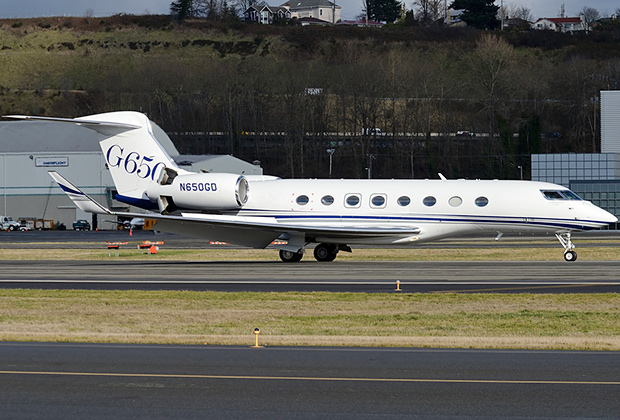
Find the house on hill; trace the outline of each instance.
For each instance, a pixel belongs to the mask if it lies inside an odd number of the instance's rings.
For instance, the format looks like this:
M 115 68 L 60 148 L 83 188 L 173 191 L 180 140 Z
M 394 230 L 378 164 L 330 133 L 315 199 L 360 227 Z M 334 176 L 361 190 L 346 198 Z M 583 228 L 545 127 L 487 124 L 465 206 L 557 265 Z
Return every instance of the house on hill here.
M 247 23 L 254 22 L 262 24 L 272 24 L 274 21 L 281 20 L 285 21 L 291 18 L 291 14 L 287 7 L 281 7 L 265 5 L 253 5 L 244 11 L 244 21 Z
M 290 0 L 281 6 L 290 9 L 291 17 L 299 19 L 304 18 L 314 18 L 329 23 L 338 23 L 341 19 L 341 7 L 330 1 L 326 0 Z
M 447 26 L 467 26 L 465 22 L 462 20 L 462 16 L 465 11 L 464 9 L 453 9 L 451 8 L 446 11 L 446 14 L 444 20 L 444 24 Z
M 532 24 L 532 28 L 536 30 L 548 30 L 565 33 L 580 33 L 589 31 L 589 26 L 586 21 L 584 15 L 580 15 L 579 17 L 570 17 L 548 18 L 540 18 Z

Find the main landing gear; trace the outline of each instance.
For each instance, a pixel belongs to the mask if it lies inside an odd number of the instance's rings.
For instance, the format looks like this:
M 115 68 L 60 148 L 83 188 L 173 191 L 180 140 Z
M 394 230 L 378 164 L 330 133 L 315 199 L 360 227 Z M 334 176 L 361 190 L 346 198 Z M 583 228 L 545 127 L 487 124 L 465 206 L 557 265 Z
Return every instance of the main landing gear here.
M 571 262 L 577 260 L 577 253 L 573 250 L 575 247 L 571 240 L 571 232 L 565 232 L 563 233 L 557 233 L 555 234 L 557 238 L 565 249 L 564 254 L 564 258 L 567 262 Z
M 350 252 L 350 248 L 346 245 L 330 244 L 320 243 L 314 249 L 314 256 L 317 261 L 322 262 L 330 262 L 335 259 L 341 249 Z M 284 250 L 280 250 L 279 253 L 280 259 L 284 262 L 298 262 L 302 259 L 304 251 L 296 252 Z
M 338 245 L 334 244 L 318 244 L 314 249 L 314 256 L 317 261 L 322 262 L 329 262 L 333 261 L 336 257 L 339 251 Z

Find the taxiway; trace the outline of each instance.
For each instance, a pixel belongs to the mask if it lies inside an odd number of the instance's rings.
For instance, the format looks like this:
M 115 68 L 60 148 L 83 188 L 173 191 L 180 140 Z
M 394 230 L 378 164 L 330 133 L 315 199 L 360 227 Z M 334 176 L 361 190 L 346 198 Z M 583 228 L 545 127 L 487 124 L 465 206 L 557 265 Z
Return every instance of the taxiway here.
M 468 418 L 616 418 L 620 409 L 620 356 L 614 352 L 591 352 L 374 348 L 272 348 L 183 346 L 17 343 L 0 342 L 0 404 L 3 418 L 198 418 L 311 419 L 315 418 L 348 419 L 418 418 L 433 419 Z

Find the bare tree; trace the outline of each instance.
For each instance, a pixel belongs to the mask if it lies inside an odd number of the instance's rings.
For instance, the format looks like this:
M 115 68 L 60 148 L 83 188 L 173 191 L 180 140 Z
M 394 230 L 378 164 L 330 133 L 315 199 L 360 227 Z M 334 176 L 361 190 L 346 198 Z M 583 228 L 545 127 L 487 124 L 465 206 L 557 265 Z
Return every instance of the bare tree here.
M 583 15 L 585 20 L 588 25 L 592 25 L 594 22 L 600 18 L 600 14 L 598 10 L 588 6 L 584 6 L 580 11 L 580 15 Z
M 89 8 L 85 11 L 84 16 L 88 25 L 90 25 L 91 21 L 95 14 L 94 9 L 90 8 Z
M 439 19 L 443 17 L 444 11 L 444 0 L 415 0 L 412 5 L 414 10 L 416 19 L 423 25 L 429 25 Z
M 499 8 L 498 15 L 503 19 L 521 19 L 530 22 L 534 20 L 531 9 L 526 6 L 520 6 L 513 3 L 504 3 L 502 7 Z
M 509 138 L 504 137 L 502 133 L 507 133 L 506 123 L 508 119 L 507 104 L 506 98 L 512 97 L 512 92 L 518 88 L 511 82 L 512 76 L 517 66 L 515 64 L 516 54 L 514 48 L 502 38 L 489 34 L 485 34 L 476 42 L 476 48 L 469 61 L 470 72 L 472 79 L 472 88 L 474 92 L 479 92 L 479 101 L 488 126 L 489 147 L 498 161 L 500 171 L 502 168 L 506 154 L 511 152 L 510 144 L 496 143 L 496 135 L 502 135 L 502 140 L 513 141 Z M 488 166 L 487 170 L 492 171 L 492 167 Z M 493 161 L 488 163 L 493 166 Z
M 519 19 L 521 19 L 525 21 L 530 22 L 534 21 L 535 18 L 532 14 L 531 9 L 525 6 L 521 6 L 517 8 L 516 9 L 512 17 Z

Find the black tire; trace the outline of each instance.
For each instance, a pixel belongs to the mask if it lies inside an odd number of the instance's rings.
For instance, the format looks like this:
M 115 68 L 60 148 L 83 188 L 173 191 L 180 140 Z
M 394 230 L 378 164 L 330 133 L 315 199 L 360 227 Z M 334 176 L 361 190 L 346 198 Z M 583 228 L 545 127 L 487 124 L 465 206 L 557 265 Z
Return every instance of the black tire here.
M 577 260 L 577 253 L 574 251 L 568 251 L 564 253 L 564 257 L 565 261 L 569 262 L 573 262 Z
M 14 231 L 15 229 L 15 227 L 11 225 L 10 227 L 9 225 L 8 231 Z
M 318 244 L 314 249 L 314 256 L 317 261 L 322 262 L 329 262 L 333 261 L 336 257 L 338 253 L 338 249 L 337 245 L 331 244 Z
M 280 250 L 279 253 L 280 259 L 284 262 L 289 263 L 294 262 L 298 262 L 302 259 L 303 255 L 302 253 L 298 253 L 290 251 L 282 250 Z

